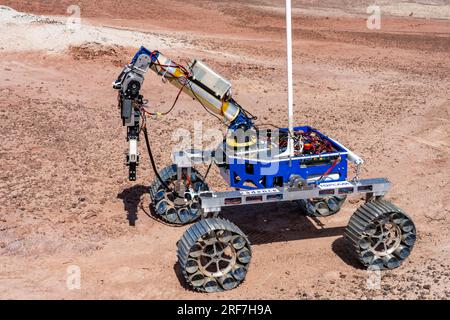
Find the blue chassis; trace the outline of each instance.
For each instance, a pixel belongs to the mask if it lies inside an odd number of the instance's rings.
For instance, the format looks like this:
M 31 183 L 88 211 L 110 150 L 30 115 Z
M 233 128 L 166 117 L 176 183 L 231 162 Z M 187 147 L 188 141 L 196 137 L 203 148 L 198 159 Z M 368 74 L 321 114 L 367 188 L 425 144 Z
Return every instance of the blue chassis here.
M 229 157 L 227 162 L 229 167 L 225 178 L 229 183 L 231 187 L 242 189 L 250 190 L 276 187 L 289 182 L 291 175 L 298 175 L 306 180 L 310 179 L 310 183 L 320 183 L 320 181 L 313 182 L 312 178 L 322 176 L 332 166 L 333 160 L 340 156 L 341 159 L 329 173 L 329 175 L 338 174 L 339 179 L 323 179 L 329 182 L 347 181 L 348 163 L 347 159 L 349 150 L 337 142 L 313 128 L 309 126 L 294 127 L 294 131 L 314 132 L 324 139 L 329 141 L 336 151 L 332 153 L 327 153 L 319 155 L 307 155 L 289 158 L 261 160 L 246 159 Z M 276 161 L 280 163 L 277 171 L 272 174 L 267 174 L 263 173 Z M 281 129 L 280 132 L 287 132 L 289 129 Z M 332 161 L 325 163 L 323 162 L 328 160 Z

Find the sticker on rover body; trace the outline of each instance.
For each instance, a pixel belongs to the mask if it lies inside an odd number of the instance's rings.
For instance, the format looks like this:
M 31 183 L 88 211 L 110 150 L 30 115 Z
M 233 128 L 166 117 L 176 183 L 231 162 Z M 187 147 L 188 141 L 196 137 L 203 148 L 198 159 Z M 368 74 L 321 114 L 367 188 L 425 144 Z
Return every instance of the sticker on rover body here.
M 279 192 L 279 190 L 275 188 L 271 188 L 273 189 L 261 189 L 257 190 L 241 191 L 241 195 L 246 195 L 244 196 L 251 195 L 266 194 Z
M 354 187 L 354 185 L 347 181 L 342 181 L 338 182 L 322 183 L 319 186 L 320 189 L 330 189 L 341 188 L 345 188 L 349 187 L 350 188 Z

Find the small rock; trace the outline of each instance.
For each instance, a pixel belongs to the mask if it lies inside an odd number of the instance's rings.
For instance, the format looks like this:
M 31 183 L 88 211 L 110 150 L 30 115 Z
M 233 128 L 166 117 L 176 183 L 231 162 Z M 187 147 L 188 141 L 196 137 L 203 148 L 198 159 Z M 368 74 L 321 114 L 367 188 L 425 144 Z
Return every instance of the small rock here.
M 86 220 L 87 220 L 93 217 L 95 217 L 98 215 L 95 213 L 91 213 L 87 214 L 84 218 Z

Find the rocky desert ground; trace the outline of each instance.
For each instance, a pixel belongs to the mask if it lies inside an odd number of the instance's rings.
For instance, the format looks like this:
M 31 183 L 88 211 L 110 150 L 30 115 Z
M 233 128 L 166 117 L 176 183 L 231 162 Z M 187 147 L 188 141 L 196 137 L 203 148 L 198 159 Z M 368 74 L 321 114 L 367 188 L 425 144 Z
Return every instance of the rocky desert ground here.
M 245 283 L 231 292 L 209 295 L 194 293 L 182 285 L 176 263 L 176 243 L 187 227 L 171 228 L 155 220 L 149 210 L 148 184 L 154 178 L 144 149 L 137 183 L 128 182 L 123 160 L 126 144 L 112 83 L 140 45 L 162 52 L 182 63 L 199 57 L 232 81 L 236 100 L 259 118 L 259 122 L 287 126 L 284 2 L 273 0 L 183 0 L 123 1 L 97 0 L 28 1 L 2 0 L 0 4 L 0 127 L 2 139 L 0 153 L 0 299 L 181 299 L 448 299 L 450 295 L 449 171 L 450 163 L 450 1 L 378 1 L 382 13 L 381 30 L 368 30 L 366 9 L 371 1 L 294 1 L 294 50 L 295 122 L 311 125 L 342 142 L 365 159 L 362 177 L 388 177 L 394 185 L 387 198 L 410 214 L 418 228 L 418 240 L 411 256 L 399 269 L 382 273 L 380 288 L 368 288 L 369 275 L 351 255 L 343 238 L 343 231 L 351 215 L 364 201 L 358 197 L 350 199 L 338 215 L 316 220 L 301 215 L 295 205 L 287 204 L 229 210 L 222 213 L 247 233 L 253 244 L 253 261 Z M 170 164 L 170 151 L 175 142 L 170 138 L 177 127 L 194 130 L 194 121 L 202 121 L 203 129 L 220 128 L 220 124 L 188 97 L 181 97 L 178 106 L 167 116 L 149 123 L 158 167 Z M 163 111 L 169 109 L 177 91 L 149 73 L 143 91 L 154 110 Z M 66 284 L 68 266 L 77 265 L 81 271 L 81 289 L 69 290 Z M 215 169 L 208 182 L 212 188 L 219 190 L 227 188 Z M 66 22 L 77 12 L 72 5 L 80 7 L 81 26 L 76 28 Z

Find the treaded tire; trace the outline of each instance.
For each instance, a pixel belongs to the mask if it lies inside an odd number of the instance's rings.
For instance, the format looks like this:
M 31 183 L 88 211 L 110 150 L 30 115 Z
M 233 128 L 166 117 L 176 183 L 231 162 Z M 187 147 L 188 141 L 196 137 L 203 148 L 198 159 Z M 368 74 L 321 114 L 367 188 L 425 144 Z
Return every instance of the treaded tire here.
M 236 288 L 244 282 L 251 260 L 251 245 L 248 239 L 242 231 L 235 225 L 227 220 L 219 218 L 203 219 L 192 225 L 184 234 L 177 244 L 177 253 L 179 265 L 184 279 L 190 288 L 199 292 L 220 292 Z
M 353 215 L 345 231 L 345 238 L 349 241 L 351 250 L 361 263 L 370 269 L 394 269 L 400 266 L 403 262 L 410 254 L 414 246 L 416 239 L 416 228 L 411 218 L 402 210 L 388 201 L 382 200 L 377 200 L 363 204 Z
M 198 201 L 191 201 L 184 204 L 175 204 L 174 202 L 175 198 L 173 193 L 166 191 L 163 185 L 157 177 L 150 186 L 151 205 L 155 210 L 156 216 L 168 224 L 175 225 L 186 225 L 197 221 L 201 216 L 202 212 L 200 204 Z M 190 178 L 196 192 L 201 191 L 207 191 L 209 188 L 201 174 L 196 169 L 192 168 Z M 177 166 L 173 164 L 162 169 L 159 174 L 162 180 L 168 185 L 169 185 L 177 179 Z

